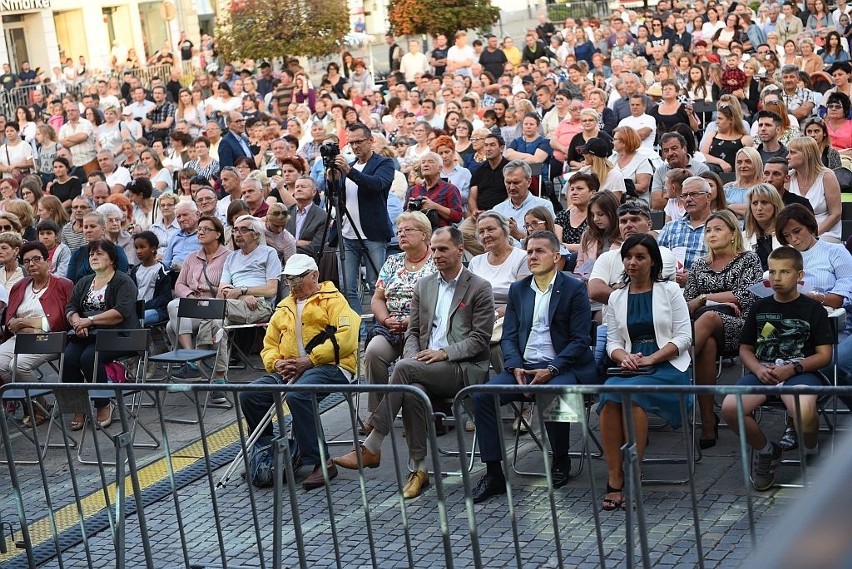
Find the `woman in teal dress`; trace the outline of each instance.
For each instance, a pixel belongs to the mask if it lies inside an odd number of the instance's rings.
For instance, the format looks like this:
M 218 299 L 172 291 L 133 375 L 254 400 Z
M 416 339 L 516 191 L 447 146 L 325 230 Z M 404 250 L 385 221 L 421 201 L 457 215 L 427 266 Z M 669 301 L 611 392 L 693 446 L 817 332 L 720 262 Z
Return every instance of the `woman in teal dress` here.
M 688 385 L 690 381 L 689 369 L 692 338 L 689 312 L 681 291 L 677 283 L 661 280 L 662 259 L 656 240 L 647 234 L 637 234 L 628 238 L 622 246 L 621 255 L 625 270 L 624 277 L 625 286 L 611 294 L 606 311 L 607 335 L 607 353 L 616 366 L 621 368 L 625 374 L 607 378 L 606 385 Z M 621 394 L 606 393 L 601 396 L 598 410 L 608 475 L 606 496 L 603 501 L 603 509 L 608 511 L 622 509 L 624 476 L 620 449 L 625 442 Z M 652 413 L 664 419 L 675 429 L 683 423 L 678 395 L 669 393 L 632 394 L 633 416 L 639 463 L 643 457 L 648 428 L 647 413 Z

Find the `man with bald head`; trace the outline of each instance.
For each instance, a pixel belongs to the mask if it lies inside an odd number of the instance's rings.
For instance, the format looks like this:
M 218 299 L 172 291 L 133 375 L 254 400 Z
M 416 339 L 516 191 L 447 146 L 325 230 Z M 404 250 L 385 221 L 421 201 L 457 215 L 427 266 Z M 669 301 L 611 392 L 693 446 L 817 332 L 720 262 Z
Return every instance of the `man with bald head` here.
M 220 166 L 223 168 L 233 166 L 237 158 L 245 156 L 251 160 L 254 166 L 254 157 L 250 149 L 249 141 L 245 134 L 245 119 L 240 112 L 232 111 L 228 115 L 227 125 L 228 127 L 228 133 L 222 137 L 218 150 Z
M 203 186 L 195 195 L 195 199 L 200 217 L 209 216 L 218 217 L 217 212 L 217 197 L 214 190 L 209 186 Z M 226 222 L 220 218 L 220 221 Z
M 106 182 L 99 181 L 92 185 L 92 198 L 94 202 L 96 207 L 101 205 L 105 203 L 109 197 L 110 193 L 110 189 Z
M 115 161 L 115 157 L 111 151 L 107 150 L 102 150 L 97 153 L 97 158 L 100 169 L 105 175 L 107 184 L 112 193 L 123 193 L 127 185 L 131 180 L 130 172 L 124 166 L 116 166 Z

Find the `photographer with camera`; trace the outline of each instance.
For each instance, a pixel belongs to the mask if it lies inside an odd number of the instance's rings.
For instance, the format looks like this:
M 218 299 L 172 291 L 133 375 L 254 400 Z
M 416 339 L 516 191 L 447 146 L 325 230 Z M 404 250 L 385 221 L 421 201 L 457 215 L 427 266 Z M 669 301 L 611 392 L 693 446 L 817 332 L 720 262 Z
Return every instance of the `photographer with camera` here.
M 460 191 L 454 185 L 447 182 L 441 178 L 442 160 L 439 154 L 429 151 L 419 161 L 420 169 L 423 179 L 422 183 L 410 187 L 406 195 L 405 211 L 422 211 L 431 222 L 433 229 L 452 225 L 461 221 L 463 213 Z
M 352 308 L 360 314 L 361 308 L 358 293 L 358 284 L 361 260 L 365 261 L 368 281 L 371 293 L 378 278 L 378 269 L 385 261 L 387 244 L 392 239 L 392 227 L 387 211 L 388 194 L 394 177 L 393 161 L 374 153 L 372 149 L 372 133 L 365 125 L 358 123 L 347 126 L 348 142 L 356 160 L 350 164 L 340 153 L 339 146 L 333 143 L 324 143 L 320 150 L 325 165 L 334 167 L 327 175 L 337 183 L 329 183 L 329 195 L 333 186 L 340 192 L 338 204 L 344 213 L 340 229 L 343 238 L 344 256 L 344 292 Z M 337 175 L 338 171 L 342 177 L 342 184 Z

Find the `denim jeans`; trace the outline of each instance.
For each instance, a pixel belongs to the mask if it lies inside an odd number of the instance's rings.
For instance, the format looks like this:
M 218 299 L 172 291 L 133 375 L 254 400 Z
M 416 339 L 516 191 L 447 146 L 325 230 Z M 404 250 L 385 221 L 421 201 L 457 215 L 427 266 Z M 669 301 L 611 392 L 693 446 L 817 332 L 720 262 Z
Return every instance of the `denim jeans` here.
M 361 315 L 362 309 L 358 291 L 358 285 L 360 277 L 360 268 L 362 261 L 366 268 L 368 284 L 371 296 L 374 291 L 375 285 L 378 278 L 378 272 L 382 267 L 386 258 L 387 242 L 364 241 L 365 248 L 357 239 L 344 238 L 345 263 L 343 267 L 345 280 L 344 285 L 344 293 L 352 309 Z M 367 254 L 372 261 L 372 265 L 367 258 Z
M 284 396 L 292 417 L 292 431 L 296 445 L 301 454 L 303 464 L 313 466 L 321 464 L 318 434 L 322 437 L 323 452 L 322 456 L 328 459 L 328 449 L 322 432 L 317 433 L 311 393 L 299 392 L 291 392 Z M 240 405 L 251 432 L 257 427 L 275 400 L 272 392 L 242 392 L 240 396 Z M 321 365 L 305 370 L 294 385 L 348 385 L 346 377 L 336 365 Z M 286 383 L 279 374 L 268 374 L 256 380 L 252 384 L 278 385 Z M 262 434 L 269 437 L 273 434 L 271 422 Z M 317 394 L 317 402 L 321 401 L 327 394 Z
M 144 313 L 144 325 L 148 326 L 155 323 L 162 322 L 168 319 L 168 314 L 166 310 L 146 309 Z

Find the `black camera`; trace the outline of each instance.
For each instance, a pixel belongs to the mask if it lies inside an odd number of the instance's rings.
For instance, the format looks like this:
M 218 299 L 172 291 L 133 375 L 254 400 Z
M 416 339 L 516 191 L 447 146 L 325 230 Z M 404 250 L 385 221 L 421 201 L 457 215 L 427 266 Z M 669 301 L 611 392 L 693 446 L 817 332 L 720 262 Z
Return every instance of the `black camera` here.
M 328 169 L 335 168 L 335 159 L 340 153 L 340 148 L 338 143 L 333 141 L 327 141 L 322 144 L 319 149 L 322 159 L 324 168 Z
M 408 211 L 422 211 L 423 199 L 421 196 L 420 198 L 414 198 L 409 200 L 407 207 Z

